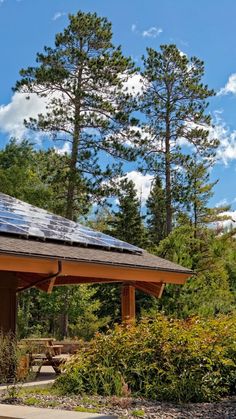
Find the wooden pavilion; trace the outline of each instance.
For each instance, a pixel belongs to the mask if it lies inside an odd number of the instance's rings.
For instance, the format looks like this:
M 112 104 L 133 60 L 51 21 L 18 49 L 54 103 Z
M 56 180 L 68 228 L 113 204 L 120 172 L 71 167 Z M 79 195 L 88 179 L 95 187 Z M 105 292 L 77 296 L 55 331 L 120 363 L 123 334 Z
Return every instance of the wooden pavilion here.
M 146 251 L 85 227 L 81 225 L 52 214 L 6 195 L 0 193 L 0 327 L 4 332 L 15 331 L 16 319 L 17 293 L 32 287 L 51 293 L 54 286 L 97 283 L 122 283 L 121 299 L 122 313 L 122 321 L 130 321 L 135 318 L 135 289 L 160 298 L 167 283 L 184 284 L 187 278 L 192 275 L 192 271 L 166 260 L 150 254 Z

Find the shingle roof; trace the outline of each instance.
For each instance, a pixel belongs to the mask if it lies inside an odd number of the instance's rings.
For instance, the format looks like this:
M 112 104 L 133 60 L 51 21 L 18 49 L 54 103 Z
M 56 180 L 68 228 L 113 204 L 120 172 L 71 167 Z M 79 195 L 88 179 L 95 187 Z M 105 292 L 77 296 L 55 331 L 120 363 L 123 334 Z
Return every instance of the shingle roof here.
M 96 248 L 89 248 L 72 245 L 65 245 L 60 243 L 50 242 L 44 242 L 0 235 L 0 254 L 12 254 L 20 256 L 26 256 L 66 260 L 82 262 L 97 263 L 108 265 L 122 266 L 164 271 L 184 273 L 191 275 L 192 271 L 188 269 L 164 259 L 153 255 L 145 251 L 141 254 L 133 254 L 108 250 L 103 250 Z

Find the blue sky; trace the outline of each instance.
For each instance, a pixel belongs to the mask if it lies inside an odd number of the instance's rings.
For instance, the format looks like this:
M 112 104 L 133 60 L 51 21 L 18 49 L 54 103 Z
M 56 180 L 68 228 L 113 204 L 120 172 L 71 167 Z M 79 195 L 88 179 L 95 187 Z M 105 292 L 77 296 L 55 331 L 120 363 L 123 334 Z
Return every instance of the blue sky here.
M 113 25 L 114 42 L 121 45 L 124 53 L 131 55 L 138 65 L 147 45 L 157 49 L 159 45 L 165 43 L 176 43 L 179 49 L 189 56 L 195 55 L 205 61 L 206 72 L 204 81 L 219 93 L 211 100 L 209 110 L 213 117 L 215 124 L 214 132 L 221 141 L 221 146 L 218 161 L 211 174 L 213 180 L 219 178 L 212 204 L 227 202 L 232 204 L 232 209 L 236 210 L 236 52 L 236 0 L 230 0 L 191 0 L 59 0 L 0 0 L 0 52 L 1 56 L 0 77 L 0 147 L 4 145 L 11 135 L 21 136 L 25 134 L 21 122 L 24 117 L 40 110 L 40 103 L 23 103 L 22 99 L 14 97 L 11 89 L 17 80 L 20 68 L 35 64 L 35 54 L 42 49 L 44 45 L 52 45 L 55 33 L 60 31 L 67 25 L 67 14 L 77 12 L 78 10 L 96 12 L 100 15 L 107 16 Z M 151 179 L 135 176 L 134 169 L 130 168 L 130 178 L 135 178 L 140 188 L 142 183 L 144 196 Z

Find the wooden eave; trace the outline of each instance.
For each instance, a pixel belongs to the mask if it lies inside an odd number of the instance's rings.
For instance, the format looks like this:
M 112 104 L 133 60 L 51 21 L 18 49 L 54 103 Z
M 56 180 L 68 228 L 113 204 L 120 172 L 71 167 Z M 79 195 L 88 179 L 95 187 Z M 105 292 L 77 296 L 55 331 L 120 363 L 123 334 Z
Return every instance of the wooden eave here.
M 184 284 L 190 273 L 172 272 L 144 268 L 121 266 L 112 266 L 107 264 L 97 263 L 88 263 L 77 261 L 59 260 L 47 258 L 41 258 L 12 255 L 0 254 L 0 271 L 7 271 L 16 272 L 18 277 L 18 291 L 28 286 L 33 287 L 37 282 L 37 288 L 47 292 L 50 292 L 54 286 L 100 283 L 115 283 L 120 282 L 133 285 L 135 288 L 152 295 L 160 297 L 163 291 L 164 284 L 168 283 L 177 284 Z M 58 270 L 58 264 L 60 261 L 60 273 L 57 277 L 55 274 Z M 52 276 L 52 279 L 46 280 L 47 276 Z M 38 284 L 41 277 L 43 284 Z

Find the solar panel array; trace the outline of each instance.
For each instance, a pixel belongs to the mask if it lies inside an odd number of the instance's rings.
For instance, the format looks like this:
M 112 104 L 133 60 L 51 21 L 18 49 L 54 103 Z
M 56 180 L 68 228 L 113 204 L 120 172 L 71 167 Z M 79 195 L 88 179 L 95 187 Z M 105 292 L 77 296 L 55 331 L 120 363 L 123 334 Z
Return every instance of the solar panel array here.
M 0 233 L 22 236 L 28 238 L 35 238 L 43 240 L 48 240 L 61 241 L 65 243 L 82 245 L 92 247 L 99 247 L 107 249 L 126 251 L 132 253 L 142 253 L 142 249 L 97 231 L 93 230 L 78 223 L 69 220 L 60 216 L 51 213 L 4 194 L 0 193 Z

